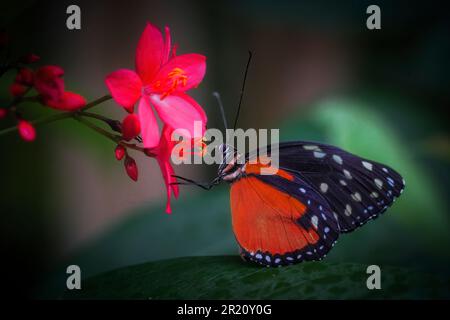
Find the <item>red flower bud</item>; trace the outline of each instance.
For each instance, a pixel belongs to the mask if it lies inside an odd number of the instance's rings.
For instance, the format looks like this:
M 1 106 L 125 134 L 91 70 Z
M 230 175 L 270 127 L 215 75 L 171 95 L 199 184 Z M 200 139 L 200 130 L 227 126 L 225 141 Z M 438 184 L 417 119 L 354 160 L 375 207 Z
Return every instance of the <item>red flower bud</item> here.
M 4 108 L 0 108 L 0 119 L 4 118 L 4 116 L 5 118 L 8 112 L 8 110 Z
M 138 168 L 136 163 L 134 159 L 129 156 L 126 156 L 124 164 L 126 171 L 128 175 L 132 180 L 137 181 L 138 179 Z
M 44 98 L 42 102 L 46 105 L 57 110 L 72 111 L 79 109 L 85 106 L 86 102 L 85 98 L 78 94 L 67 91 L 66 91 L 64 92 L 63 92 L 60 98 L 55 100 L 51 99 L 46 99 Z
M 117 147 L 115 149 L 115 156 L 117 160 L 123 160 L 121 159 L 125 156 L 126 152 L 125 148 L 121 145 L 117 145 Z
M 56 101 L 60 100 L 63 95 L 64 91 L 64 82 L 62 78 L 64 73 L 63 69 L 57 66 L 53 66 L 49 65 L 40 68 L 35 72 L 34 83 L 35 88 L 44 99 L 49 100 Z
M 122 135 L 124 140 L 128 141 L 139 135 L 139 134 L 141 130 L 139 119 L 137 115 L 135 114 L 130 114 L 123 120 L 122 127 Z
M 18 125 L 18 130 L 20 135 L 22 139 L 28 142 L 34 141 L 36 137 L 36 133 L 35 129 L 32 124 L 27 121 L 23 120 L 19 120 Z
M 23 95 L 26 91 L 27 89 L 24 85 L 14 82 L 14 83 L 10 85 L 9 90 L 12 96 L 15 97 L 19 97 Z
M 32 86 L 33 84 L 34 75 L 32 70 L 28 68 L 21 68 L 17 75 L 15 79 L 15 82 L 27 86 Z
M 26 64 L 29 64 L 34 63 L 40 60 L 40 57 L 35 54 L 31 53 L 24 56 L 20 59 L 20 61 Z

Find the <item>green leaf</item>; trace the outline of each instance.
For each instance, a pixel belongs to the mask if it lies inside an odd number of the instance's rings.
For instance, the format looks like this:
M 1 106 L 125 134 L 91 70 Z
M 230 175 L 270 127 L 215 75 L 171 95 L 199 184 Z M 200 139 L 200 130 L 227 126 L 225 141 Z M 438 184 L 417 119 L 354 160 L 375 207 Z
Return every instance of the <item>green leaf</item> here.
M 209 257 L 188 257 L 147 263 L 123 268 L 108 272 L 83 281 L 81 290 L 67 291 L 65 295 L 67 299 L 183 299 L 387 299 L 417 299 L 450 298 L 450 282 L 448 278 L 414 272 L 403 268 L 381 266 L 381 290 L 368 290 L 366 284 L 368 276 L 366 265 L 349 263 L 304 262 L 297 265 L 280 268 L 266 268 L 243 262 L 238 256 L 211 256 Z

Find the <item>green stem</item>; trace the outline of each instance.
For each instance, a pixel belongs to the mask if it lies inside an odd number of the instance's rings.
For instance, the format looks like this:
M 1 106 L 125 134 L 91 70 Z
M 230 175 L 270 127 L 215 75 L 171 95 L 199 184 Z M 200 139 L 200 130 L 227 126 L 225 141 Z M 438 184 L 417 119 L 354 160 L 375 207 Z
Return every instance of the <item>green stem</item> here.
M 114 121 L 111 119 L 98 114 L 89 112 L 80 111 L 76 114 L 83 116 L 96 119 L 104 122 L 108 124 L 112 121 Z
M 76 120 L 95 131 L 104 136 L 117 143 L 120 141 L 121 137 L 117 135 L 112 134 L 104 129 L 99 127 L 77 114 L 75 114 L 71 117 Z
M 32 123 L 32 124 L 36 126 L 36 125 L 45 124 L 53 122 L 64 119 L 71 118 L 78 112 L 78 110 L 76 111 L 66 112 L 43 117 L 30 122 Z M 111 99 L 112 98 L 110 95 L 106 95 L 93 101 L 89 103 L 83 108 L 80 110 L 84 111 Z M 17 126 L 12 127 L 8 128 L 1 130 L 0 131 L 0 136 L 13 132 L 17 130 Z
M 89 128 L 106 137 L 115 143 L 118 144 L 122 145 L 123 147 L 131 149 L 145 153 L 145 148 L 140 147 L 134 144 L 132 144 L 121 141 L 121 136 L 112 134 L 109 132 L 101 128 L 89 121 L 83 118 L 81 115 L 75 114 L 73 118 Z

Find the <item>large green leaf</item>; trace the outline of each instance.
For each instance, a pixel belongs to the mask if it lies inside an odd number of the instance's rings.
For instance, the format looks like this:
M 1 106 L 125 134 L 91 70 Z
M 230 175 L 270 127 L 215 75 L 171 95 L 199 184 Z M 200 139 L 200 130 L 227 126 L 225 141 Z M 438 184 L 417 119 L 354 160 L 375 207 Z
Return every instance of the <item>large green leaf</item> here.
M 450 279 L 414 272 L 401 268 L 381 266 L 381 290 L 368 290 L 366 282 L 368 277 L 366 265 L 345 263 L 306 262 L 292 266 L 280 268 L 264 268 L 241 261 L 238 256 L 217 256 L 213 257 L 187 257 L 148 263 L 114 270 L 83 281 L 82 290 L 66 291 L 65 299 L 102 299 L 106 298 L 149 299 L 387 299 L 417 299 L 450 298 Z

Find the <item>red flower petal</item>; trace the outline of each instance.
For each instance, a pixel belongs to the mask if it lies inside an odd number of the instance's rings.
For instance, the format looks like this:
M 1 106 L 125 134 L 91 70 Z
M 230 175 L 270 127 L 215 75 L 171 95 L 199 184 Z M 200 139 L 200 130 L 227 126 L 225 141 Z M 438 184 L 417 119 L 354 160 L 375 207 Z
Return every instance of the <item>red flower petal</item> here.
M 35 74 L 34 83 L 35 88 L 40 94 L 44 99 L 56 101 L 60 99 L 64 92 L 64 82 L 62 78 L 64 73 L 63 69 L 57 66 L 45 66 L 38 69 Z
M 22 139 L 28 142 L 34 141 L 36 137 L 36 133 L 35 129 L 33 125 L 27 121 L 23 120 L 19 120 L 18 125 L 18 130 L 20 135 Z
M 122 125 L 122 135 L 124 140 L 128 141 L 136 137 L 140 133 L 141 129 L 140 122 L 138 116 L 135 114 L 130 114 L 123 120 Z
M 134 106 L 141 94 L 142 84 L 141 80 L 137 74 L 133 70 L 121 69 L 111 73 L 106 77 L 105 82 L 112 96 L 117 103 L 127 109 L 128 112 L 133 112 Z
M 164 43 L 161 31 L 155 26 L 149 23 L 148 23 L 144 31 L 141 36 L 136 50 L 135 65 L 136 70 L 144 84 L 149 84 L 152 80 L 160 68 L 162 59 L 164 52 Z
M 165 65 L 161 69 L 156 76 L 152 85 L 152 90 L 159 93 L 184 92 L 198 86 L 203 79 L 206 71 L 206 57 L 199 54 L 185 54 L 173 58 Z
M 135 181 L 139 180 L 138 179 L 138 168 L 136 163 L 134 159 L 129 156 L 128 155 L 125 159 L 124 165 L 127 173 L 130 178 Z
M 157 111 L 162 121 L 174 129 L 183 129 L 189 132 L 190 136 L 185 136 L 188 138 L 198 138 L 203 137 L 207 120 L 206 115 L 200 105 L 198 105 L 196 101 L 189 96 L 183 93 L 176 93 L 178 94 L 173 94 L 161 100 L 161 96 L 157 95 L 151 95 L 150 99 Z M 194 131 L 194 126 L 196 121 L 201 122 L 200 125 L 199 130 Z
M 23 95 L 26 91 L 27 89 L 28 88 L 23 85 L 15 82 L 14 83 L 10 85 L 9 90 L 12 96 L 15 97 L 19 97 Z
M 79 109 L 85 106 L 86 102 L 85 98 L 78 94 L 72 92 L 66 91 L 65 91 L 60 98 L 61 99 L 56 100 L 46 99 L 43 100 L 44 104 L 52 108 L 60 110 L 71 111 Z
M 121 145 L 117 145 L 117 147 L 115 149 L 115 156 L 117 160 L 120 160 L 125 156 L 126 152 L 125 148 Z
M 171 201 L 171 193 L 173 192 L 175 197 L 178 197 L 179 191 L 178 185 L 171 184 L 177 181 L 176 178 L 172 177 L 175 173 L 173 168 L 170 162 L 171 153 L 175 142 L 171 140 L 171 135 L 174 130 L 166 125 L 163 129 L 161 139 L 156 151 L 157 155 L 156 157 L 166 186 L 167 196 L 166 209 L 166 213 L 170 214 L 171 212 L 170 199 Z
M 138 109 L 139 116 L 141 127 L 141 134 L 143 141 L 144 148 L 152 148 L 158 145 L 159 141 L 159 127 L 155 116 L 147 96 L 143 96 L 140 101 Z
M 161 63 L 162 65 L 166 63 L 169 59 L 169 58 L 171 51 L 171 41 L 170 28 L 166 26 L 165 29 L 165 36 L 164 49 L 163 58 Z

